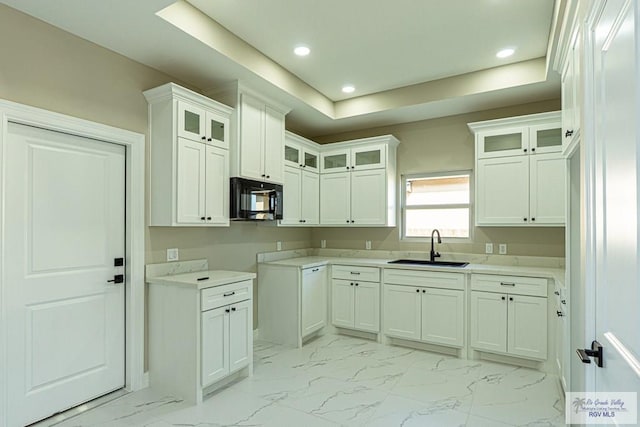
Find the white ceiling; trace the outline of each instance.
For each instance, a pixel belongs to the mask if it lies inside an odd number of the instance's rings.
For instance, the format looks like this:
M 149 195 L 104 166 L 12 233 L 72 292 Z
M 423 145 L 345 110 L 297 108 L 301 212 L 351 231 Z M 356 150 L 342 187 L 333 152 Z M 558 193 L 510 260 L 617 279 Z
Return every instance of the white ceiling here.
M 326 0 L 320 1 L 282 0 L 174 0 L 0 0 L 10 6 L 95 43 L 162 71 L 204 91 L 236 79 L 293 109 L 287 117 L 287 127 L 310 137 L 354 129 L 412 121 L 559 97 L 559 79 L 555 73 L 547 73 L 546 56 L 554 17 L 554 0 Z M 291 50 L 298 44 L 308 45 L 313 51 L 307 58 L 296 57 Z M 508 59 L 497 59 L 494 53 L 505 47 L 515 47 L 516 53 Z M 347 96 L 339 90 L 344 83 L 352 83 L 357 91 Z
M 466 73 L 545 56 L 553 11 L 553 0 L 333 0 L 311 1 L 278 0 L 258 1 L 219 0 L 187 0 L 192 4 L 242 39 L 334 101 Z M 298 43 L 312 48 L 312 54 L 302 59 L 291 52 Z M 516 53 L 508 59 L 498 59 L 495 52 L 507 47 L 517 48 Z M 353 83 L 358 91 L 350 95 L 341 93 L 342 83 Z

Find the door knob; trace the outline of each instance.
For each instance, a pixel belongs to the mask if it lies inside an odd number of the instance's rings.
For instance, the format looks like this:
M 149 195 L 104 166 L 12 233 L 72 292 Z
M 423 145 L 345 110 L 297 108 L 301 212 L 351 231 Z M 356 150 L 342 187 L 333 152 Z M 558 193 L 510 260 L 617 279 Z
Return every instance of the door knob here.
M 114 279 L 106 281 L 109 283 L 119 284 L 124 282 L 124 275 L 120 274 L 116 275 L 114 275 Z
M 590 364 L 591 362 L 590 358 L 593 358 L 595 362 L 598 367 L 603 367 L 603 347 L 598 341 L 594 340 L 591 345 L 591 349 L 576 349 L 578 356 L 584 364 Z

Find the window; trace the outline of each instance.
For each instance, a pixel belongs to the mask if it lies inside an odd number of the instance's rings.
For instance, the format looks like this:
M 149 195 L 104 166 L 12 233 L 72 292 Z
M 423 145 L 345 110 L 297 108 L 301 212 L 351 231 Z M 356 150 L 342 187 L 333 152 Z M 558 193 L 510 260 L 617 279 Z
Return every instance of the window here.
M 470 238 L 470 171 L 427 174 L 403 176 L 402 184 L 404 189 L 403 208 L 403 238 L 417 238 L 430 237 L 433 229 L 438 229 L 442 237 L 459 238 Z

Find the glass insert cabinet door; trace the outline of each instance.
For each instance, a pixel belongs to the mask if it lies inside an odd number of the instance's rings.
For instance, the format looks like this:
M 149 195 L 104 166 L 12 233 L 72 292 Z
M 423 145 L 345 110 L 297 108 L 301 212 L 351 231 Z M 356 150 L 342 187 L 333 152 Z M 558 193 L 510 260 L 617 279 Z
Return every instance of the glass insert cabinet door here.
M 178 136 L 195 141 L 213 145 L 223 148 L 228 149 L 229 139 L 229 119 L 212 111 L 208 111 L 202 108 L 183 101 L 178 101 Z
M 553 125 L 543 125 L 530 127 L 530 145 L 532 154 L 539 153 L 559 152 L 562 151 L 562 128 L 560 123 Z
M 292 166 L 302 167 L 301 156 L 301 148 L 292 144 L 285 143 L 284 156 L 286 163 Z
M 195 141 L 204 142 L 206 141 L 206 132 L 205 128 L 206 114 L 205 110 L 182 101 L 178 101 L 178 136 Z
M 224 148 L 229 148 L 229 120 L 227 117 L 223 117 L 212 112 L 206 112 L 206 130 L 205 134 L 206 138 L 206 143 Z
M 309 170 L 309 169 L 317 172 L 319 165 L 318 163 L 319 159 L 318 153 L 314 152 L 306 151 L 305 149 L 304 154 L 304 167 Z
M 353 148 L 351 162 L 352 169 L 356 170 L 377 169 L 385 166 L 386 162 L 386 153 L 384 145 L 374 145 L 362 147 Z
M 321 162 L 321 171 L 324 173 L 339 172 L 343 172 L 347 171 L 351 169 L 350 164 L 350 151 L 348 150 L 333 151 L 322 153 Z
M 528 128 L 523 127 L 521 128 L 503 129 L 495 131 L 485 132 L 479 134 L 478 154 L 478 158 L 487 158 L 520 155 L 527 155 L 529 151 L 529 135 Z

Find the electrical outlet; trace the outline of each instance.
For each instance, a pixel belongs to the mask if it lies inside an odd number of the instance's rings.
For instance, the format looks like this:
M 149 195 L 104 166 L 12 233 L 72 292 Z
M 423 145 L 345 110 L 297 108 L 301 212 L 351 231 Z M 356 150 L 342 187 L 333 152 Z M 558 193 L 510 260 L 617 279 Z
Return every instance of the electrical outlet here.
M 321 248 L 326 248 L 326 241 L 327 240 L 323 239 L 321 241 Z
M 178 261 L 179 259 L 179 252 L 178 248 L 170 248 L 172 249 L 167 249 L 167 253 L 166 260 L 169 262 L 174 261 Z
M 282 243 L 281 241 L 277 241 L 276 244 L 276 249 L 277 251 L 281 251 L 282 249 Z
M 371 241 L 369 240 L 368 239 L 365 243 L 365 249 L 367 250 L 371 250 Z
M 488 254 L 493 254 L 493 243 L 486 243 L 485 248 L 485 253 Z
M 507 254 L 507 244 L 499 244 L 499 254 L 503 255 Z

